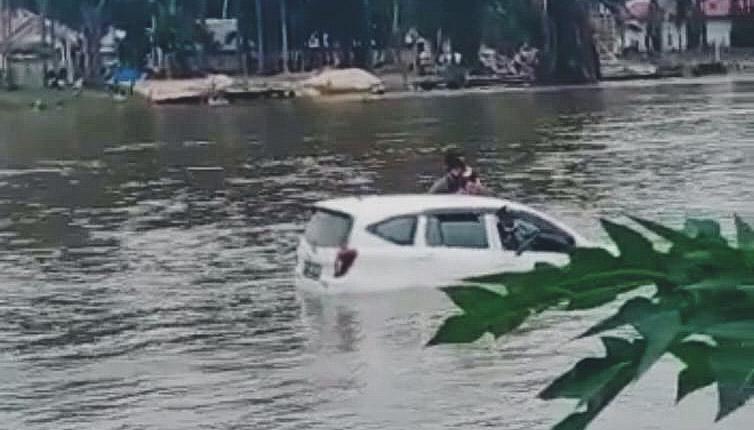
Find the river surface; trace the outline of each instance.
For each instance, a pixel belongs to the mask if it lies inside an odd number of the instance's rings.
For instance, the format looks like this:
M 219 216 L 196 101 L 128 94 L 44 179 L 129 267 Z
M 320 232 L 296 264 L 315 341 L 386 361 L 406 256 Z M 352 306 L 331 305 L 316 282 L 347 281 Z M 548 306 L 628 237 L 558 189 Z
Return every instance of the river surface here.
M 423 348 L 452 305 L 436 291 L 410 291 L 345 298 L 302 297 L 291 284 L 294 251 L 308 203 L 335 195 L 424 191 L 441 168 L 441 146 L 462 144 L 490 188 L 559 217 L 594 239 L 605 240 L 598 223 L 600 216 L 622 221 L 628 213 L 679 225 L 688 216 L 721 218 L 730 233 L 734 212 L 754 221 L 754 83 L 738 79 L 696 83 L 655 84 L 508 93 L 398 98 L 379 101 L 316 102 L 299 100 L 218 108 L 188 107 L 147 108 L 141 104 L 71 103 L 43 112 L 0 110 L 0 429 L 546 429 L 573 410 L 574 403 L 536 401 L 536 393 L 582 356 L 601 353 L 597 340 L 569 340 L 607 313 L 604 309 L 577 315 L 549 311 L 498 342 L 484 341 L 468 346 Z M 744 409 L 713 427 L 717 393 L 707 388 L 674 407 L 676 362 L 667 358 L 632 387 L 595 421 L 594 429 L 750 429 L 754 408 Z

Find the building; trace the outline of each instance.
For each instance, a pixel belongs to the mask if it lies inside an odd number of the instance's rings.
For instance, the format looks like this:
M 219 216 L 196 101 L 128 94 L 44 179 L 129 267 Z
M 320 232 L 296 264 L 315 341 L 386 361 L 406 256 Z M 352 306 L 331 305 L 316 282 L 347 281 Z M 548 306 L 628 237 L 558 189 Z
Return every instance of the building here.
M 706 21 L 706 41 L 708 45 L 724 48 L 731 47 L 732 15 L 731 0 L 704 0 L 702 7 Z
M 44 20 L 38 15 L 24 9 L 6 9 L 0 13 L 0 65 L 4 64 L 12 76 L 17 85 L 32 87 L 40 87 L 44 85 L 44 73 L 49 70 L 64 71 L 68 80 L 72 80 L 80 54 L 81 34 L 60 23 L 49 20 Z M 42 40 L 45 33 L 47 40 Z
M 602 6 L 598 6 L 593 9 L 592 18 L 602 49 L 616 54 L 629 51 L 640 53 L 649 52 L 647 33 L 653 19 L 657 20 L 654 25 L 660 25 L 660 47 L 662 52 L 683 52 L 689 47 L 686 19 L 677 19 L 676 0 L 630 0 L 625 3 L 625 8 L 621 16 L 616 16 L 609 10 Z M 706 44 L 711 47 L 727 48 L 733 46 L 732 34 L 737 18 L 754 20 L 754 0 L 700 0 L 699 5 L 704 16 L 705 24 Z M 752 28 L 754 32 L 754 22 L 750 21 Z
M 231 73 L 237 73 L 241 71 L 241 60 L 238 54 L 238 50 L 240 42 L 239 37 L 238 20 L 234 18 L 230 19 L 224 18 L 211 18 L 203 20 L 204 27 L 211 38 L 213 47 L 206 54 L 206 68 L 214 72 Z

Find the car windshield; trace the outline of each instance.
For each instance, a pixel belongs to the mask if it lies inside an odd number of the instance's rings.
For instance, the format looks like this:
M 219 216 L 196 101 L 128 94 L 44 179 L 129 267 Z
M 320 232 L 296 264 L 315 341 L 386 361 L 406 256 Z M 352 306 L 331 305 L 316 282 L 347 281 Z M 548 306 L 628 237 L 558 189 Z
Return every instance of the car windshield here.
M 534 228 L 537 231 L 536 236 L 531 244 L 528 248 L 529 251 L 544 252 L 569 253 L 575 244 L 575 238 L 571 235 L 548 221 L 532 213 L 525 211 L 510 211 L 512 218 L 525 230 Z M 502 243 L 504 248 L 509 249 L 517 247 L 516 243 L 521 239 L 512 241 L 509 233 L 503 230 L 501 225 L 498 224 L 498 229 L 500 233 Z
M 323 247 L 337 247 L 346 243 L 353 223 L 352 219 L 349 215 L 333 211 L 318 209 L 313 215 L 306 229 L 305 234 L 306 241 L 311 245 Z

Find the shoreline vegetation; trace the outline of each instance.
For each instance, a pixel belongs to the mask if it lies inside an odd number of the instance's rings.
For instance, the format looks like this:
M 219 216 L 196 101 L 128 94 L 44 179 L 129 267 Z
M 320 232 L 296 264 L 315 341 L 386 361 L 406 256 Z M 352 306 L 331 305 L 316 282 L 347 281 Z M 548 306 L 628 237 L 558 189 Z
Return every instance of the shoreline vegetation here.
M 587 84 L 608 80 L 623 80 L 721 74 L 738 67 L 739 49 L 749 50 L 749 64 L 754 43 L 754 27 L 744 25 L 754 12 L 734 8 L 724 14 L 705 9 L 701 0 L 644 0 L 641 7 L 624 0 L 490 0 L 468 1 L 444 0 L 435 8 L 414 0 L 376 0 L 307 2 L 287 0 L 277 2 L 205 0 L 194 2 L 171 0 L 82 0 L 62 2 L 35 0 L 0 0 L 0 64 L 7 87 L 41 85 L 111 86 L 114 100 L 124 101 L 133 90 L 153 102 L 228 104 L 234 99 L 285 98 L 302 95 L 360 92 L 378 95 L 388 91 L 454 89 L 473 87 Z M 341 87 L 317 84 L 297 86 L 296 76 L 311 70 L 337 73 L 341 70 L 377 73 L 384 83 Z M 400 75 L 401 87 L 389 82 L 387 71 Z M 719 31 L 712 24 L 724 18 L 727 26 Z M 248 81 L 229 76 L 255 76 Z M 227 82 L 218 89 L 214 78 Z M 154 79 L 138 81 L 143 75 Z M 378 78 L 365 77 L 364 83 Z

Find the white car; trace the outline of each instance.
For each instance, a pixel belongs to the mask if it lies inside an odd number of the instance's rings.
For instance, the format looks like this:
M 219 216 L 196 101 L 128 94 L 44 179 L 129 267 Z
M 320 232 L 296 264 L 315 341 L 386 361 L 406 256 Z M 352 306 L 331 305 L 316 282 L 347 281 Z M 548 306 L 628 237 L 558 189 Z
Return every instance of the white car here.
M 353 197 L 323 201 L 313 205 L 313 214 L 297 249 L 296 283 L 301 289 L 337 293 L 353 293 L 416 287 L 441 287 L 470 277 L 507 271 L 524 271 L 532 269 L 538 261 L 564 266 L 568 261 L 567 253 L 573 246 L 588 246 L 588 242 L 567 226 L 527 206 L 495 198 L 458 195 L 387 195 L 383 196 Z M 511 217 L 525 226 L 534 226 L 532 238 L 520 247 L 510 240 L 510 230 L 503 227 L 510 224 Z

